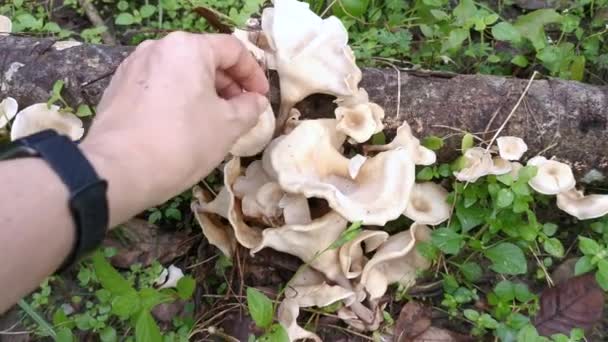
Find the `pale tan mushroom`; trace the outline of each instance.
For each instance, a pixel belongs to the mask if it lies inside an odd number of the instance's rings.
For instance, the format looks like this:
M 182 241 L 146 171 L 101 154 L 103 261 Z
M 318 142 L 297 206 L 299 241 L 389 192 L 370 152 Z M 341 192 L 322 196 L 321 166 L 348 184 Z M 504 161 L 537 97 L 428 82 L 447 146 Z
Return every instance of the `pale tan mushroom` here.
M 154 282 L 155 287 L 159 289 L 176 288 L 178 283 L 180 279 L 184 277 L 183 271 L 178 267 L 172 264 L 167 268 L 163 269 L 163 270 L 159 276 Z
M 383 152 L 365 161 L 355 179 L 351 179 L 349 172 L 349 160 L 336 150 L 342 145 L 345 136 L 336 131 L 335 120 L 326 119 L 304 121 L 288 135 L 283 137 L 272 149 L 269 156 L 270 167 L 277 175 L 278 182 L 285 191 L 291 193 L 302 194 L 307 197 L 316 197 L 325 199 L 330 207 L 352 222 L 361 220 L 366 224 L 382 225 L 400 216 L 407 205 L 415 177 L 414 172 L 415 166 L 408 153 L 404 149 L 399 149 Z
M 549 195 L 553 195 L 570 190 L 575 187 L 576 181 L 569 165 L 553 160 L 548 160 L 540 155 L 529 160 L 527 164 L 528 165 L 536 166 L 538 170 L 536 176 L 531 179 L 528 183 L 534 190 L 542 194 Z
M 598 218 L 608 214 L 608 195 L 595 194 L 584 196 L 583 191 L 579 191 L 574 188 L 557 194 L 557 207 L 570 215 L 582 220 Z
M 514 181 L 518 179 L 519 175 L 519 171 L 523 168 L 523 165 L 521 163 L 517 162 L 511 162 L 511 170 L 509 173 Z
M 328 249 L 334 241 L 336 241 L 342 232 L 346 229 L 347 221 L 337 213 L 332 211 L 318 219 L 314 220 L 309 224 L 301 225 L 288 225 L 277 228 L 268 228 L 263 230 L 261 242 L 250 251 L 253 255 L 262 249 L 267 247 L 296 256 L 316 270 L 323 273 L 328 279 L 342 282 L 342 276 L 338 260 L 338 253 L 337 249 Z
M 500 157 L 507 160 L 519 160 L 528 149 L 527 145 L 524 140 L 518 137 L 508 136 L 503 136 L 496 139 L 497 143 Z
M 431 182 L 415 183 L 410 198 L 410 202 L 404 213 L 405 216 L 420 224 L 437 225 L 443 222 L 449 218 L 451 211 L 451 206 L 447 202 L 448 192 L 441 185 Z
M 339 258 L 342 271 L 346 278 L 351 279 L 359 277 L 363 269 L 364 264 L 367 262 L 362 245 L 365 244 L 365 253 L 370 253 L 378 248 L 387 240 L 389 236 L 387 232 L 376 230 L 364 230 L 356 237 L 339 248 Z
M 472 147 L 465 151 L 464 156 L 465 163 L 464 168 L 457 172 L 454 172 L 455 177 L 460 181 L 467 182 L 475 182 L 480 178 L 489 174 L 493 170 L 494 164 L 490 153 L 481 147 Z
M 17 113 L 18 109 L 18 103 L 14 98 L 8 97 L 0 102 L 0 129 L 4 128 L 8 123 L 8 122 L 14 118 Z
M 11 19 L 5 16 L 1 15 L 0 16 L 0 36 L 5 36 L 12 32 L 12 23 Z
M 232 35 L 241 41 L 258 62 L 266 63 L 266 52 L 262 49 L 256 45 L 256 41 L 260 34 L 260 31 L 250 31 L 238 29 L 234 29 Z
M 352 107 L 341 107 L 336 108 L 335 113 L 336 118 L 338 121 L 337 126 L 337 130 L 345 134 L 358 143 L 362 143 L 370 139 L 372 135 L 381 131 L 384 127 L 382 120 L 384 117 L 384 110 L 375 103 L 367 102 L 368 103 L 358 104 Z
M 401 232 L 392 236 L 378 249 L 374 255 L 365 266 L 361 275 L 361 283 L 369 294 L 369 298 L 373 300 L 380 297 L 385 293 L 388 286 L 393 283 L 399 283 L 408 286 L 415 284 L 416 275 L 416 271 L 425 270 L 432 264 L 418 252 L 415 247 L 418 242 L 430 240 L 431 230 L 427 227 L 416 223 L 411 226 L 409 230 Z
M 401 147 L 410 153 L 411 157 L 417 165 L 430 165 L 435 163 L 436 159 L 436 154 L 431 150 L 421 145 L 419 140 L 413 135 L 411 128 L 408 123 L 404 121 L 401 126 L 397 129 L 395 138 L 390 143 L 383 145 L 375 145 L 365 146 L 366 150 L 371 152 L 376 151 L 386 151 L 395 149 Z
M 274 8 L 265 8 L 262 14 L 262 30 L 266 35 L 273 55 L 280 81 L 281 99 L 281 108 L 278 126 L 282 127 L 285 119 L 293 105 L 311 94 L 322 93 L 337 96 L 347 96 L 355 93 L 362 75 L 360 69 L 356 66 L 354 55 L 348 44 L 348 35 L 346 29 L 338 18 L 334 17 L 323 19 L 309 9 L 309 3 L 292 0 L 274 0 Z
M 365 157 L 359 154 L 358 154 L 349 159 L 348 170 L 349 174 L 352 179 L 356 179 L 357 176 L 361 168 L 367 159 L 367 157 Z
M 283 216 L 285 225 L 301 225 L 308 224 L 312 222 L 311 213 L 308 201 L 305 196 L 301 195 L 291 194 L 285 193 L 281 199 L 278 203 L 279 207 L 282 211 Z
M 195 187 L 193 190 L 193 200 L 191 204 L 191 209 L 195 216 L 195 218 L 201 227 L 204 235 L 211 245 L 215 246 L 226 256 L 231 258 L 236 248 L 236 240 L 232 228 L 223 224 L 212 217 L 211 213 L 222 215 L 221 212 L 228 217 L 229 203 L 224 200 L 230 200 L 230 194 L 227 189 L 222 191 L 216 198 L 216 205 L 211 205 L 213 211 L 208 211 L 211 202 L 205 196 L 201 188 Z M 221 194 L 225 199 L 219 199 Z M 223 202 L 226 204 L 219 205 Z
M 60 112 L 60 107 L 53 105 L 49 107 L 46 103 L 39 103 L 30 106 L 18 112 L 16 115 L 11 128 L 11 140 L 15 140 L 19 138 L 33 134 L 48 129 L 52 129 L 59 133 L 67 136 L 73 140 L 78 140 L 83 136 L 84 132 L 83 123 L 78 117 L 71 113 Z
M 512 168 L 512 164 L 507 160 L 506 160 L 501 157 L 493 157 L 492 160 L 493 165 L 490 171 L 489 170 L 489 174 L 496 175 L 503 175 L 511 172 Z
M 269 103 L 265 111 L 260 115 L 257 124 L 249 131 L 238 139 L 232 147 L 230 151 L 233 155 L 241 157 L 252 156 L 261 152 L 268 144 L 271 140 L 275 130 L 275 116 Z

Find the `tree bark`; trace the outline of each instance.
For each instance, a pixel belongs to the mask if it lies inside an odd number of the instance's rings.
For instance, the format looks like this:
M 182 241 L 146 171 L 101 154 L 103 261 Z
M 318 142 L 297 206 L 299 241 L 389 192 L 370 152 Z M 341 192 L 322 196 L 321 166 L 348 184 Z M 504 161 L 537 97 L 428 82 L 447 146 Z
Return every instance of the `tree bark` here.
M 393 132 L 406 119 L 419 138 L 431 134 L 449 137 L 440 154 L 440 159 L 447 160 L 457 154 L 462 130 L 475 133 L 483 139 L 489 140 L 511 111 L 529 80 L 480 75 L 454 75 L 365 68 L 361 85 L 368 91 L 371 100 L 385 108 L 386 114 L 385 122 L 389 132 Z M 507 124 L 502 134 L 519 136 L 529 144 L 528 158 L 540 152 L 547 157 L 553 156 L 571 164 L 579 178 L 594 169 L 603 174 L 608 172 L 608 133 L 607 129 L 608 111 L 608 87 L 554 79 L 534 80 L 523 101 Z M 113 73 L 122 60 L 129 54 L 132 48 L 85 44 L 60 51 L 53 46 L 55 40 L 7 36 L 0 38 L 0 97 L 9 96 L 16 98 L 21 107 L 48 99 L 53 83 L 60 79 L 65 81 L 64 99 L 74 106 L 84 103 L 94 106 L 99 100 Z M 316 95 L 309 98 L 298 105 L 306 118 L 332 117 L 334 106 L 329 96 Z M 279 98 L 278 79 L 273 74 L 270 98 L 277 105 Z

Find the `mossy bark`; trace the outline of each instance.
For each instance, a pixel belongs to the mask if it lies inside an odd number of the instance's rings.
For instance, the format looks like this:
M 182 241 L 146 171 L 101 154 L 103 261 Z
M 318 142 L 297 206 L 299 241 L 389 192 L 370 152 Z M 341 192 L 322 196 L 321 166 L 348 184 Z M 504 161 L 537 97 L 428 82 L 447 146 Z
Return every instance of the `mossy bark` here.
M 462 131 L 474 132 L 482 139 L 489 140 L 511 111 L 527 85 L 528 80 L 482 75 L 453 75 L 437 73 L 399 72 L 393 69 L 379 69 L 365 68 L 361 86 L 367 90 L 372 100 L 386 109 L 386 126 L 392 132 L 406 119 L 419 138 L 431 134 L 450 137 L 440 157 L 445 160 L 456 156 Z M 554 79 L 535 80 L 524 99 L 501 134 L 522 137 L 530 147 L 527 157 L 542 152 L 547 156 L 554 156 L 571 164 L 579 177 L 594 169 L 603 174 L 608 172 L 608 87 Z M 85 104 L 94 105 L 98 102 L 114 71 L 123 59 L 132 51 L 132 47 L 120 47 L 86 44 L 60 51 L 53 47 L 54 40 L 8 36 L 0 38 L 0 96 L 16 97 L 22 107 L 32 103 L 47 100 L 54 82 L 60 79 L 65 81 L 65 100 L 74 105 Z M 332 98 L 327 96 L 312 96 L 298 105 L 306 118 L 333 116 Z M 276 104 L 279 98 L 278 82 L 275 74 L 272 78 L 271 100 Z

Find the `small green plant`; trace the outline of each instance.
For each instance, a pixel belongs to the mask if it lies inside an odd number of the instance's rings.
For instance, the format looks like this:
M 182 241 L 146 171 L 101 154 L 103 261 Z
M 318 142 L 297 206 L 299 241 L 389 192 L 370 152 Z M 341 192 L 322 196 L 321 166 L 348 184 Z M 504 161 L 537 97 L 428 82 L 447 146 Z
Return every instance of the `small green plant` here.
M 277 323 L 273 323 L 274 319 L 274 306 L 271 300 L 257 289 L 251 287 L 247 289 L 247 302 L 249 313 L 256 325 L 260 328 L 264 329 L 264 334 L 258 338 L 252 337 L 249 338 L 250 341 L 269 342 L 286 342 L 290 340 L 283 326 Z
M 575 265 L 575 274 L 578 275 L 590 272 L 595 271 L 595 277 L 599 285 L 606 291 L 608 291 L 608 246 L 586 237 L 579 236 L 579 249 L 584 255 L 579 259 Z

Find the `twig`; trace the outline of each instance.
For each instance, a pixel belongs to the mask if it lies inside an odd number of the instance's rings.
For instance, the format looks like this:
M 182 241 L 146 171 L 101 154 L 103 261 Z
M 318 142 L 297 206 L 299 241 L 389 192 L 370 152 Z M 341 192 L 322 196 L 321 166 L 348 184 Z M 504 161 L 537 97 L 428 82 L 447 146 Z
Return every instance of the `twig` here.
M 496 139 L 500 134 L 515 112 L 520 105 L 523 100 L 528 92 L 535 78 L 538 73 L 537 71 L 534 71 L 526 87 L 513 108 L 505 120 L 494 135 L 487 147 L 486 152 L 490 150 L 491 147 Z
M 89 0 L 79 0 L 78 2 L 85 12 L 86 15 L 90 22 L 97 28 L 105 28 L 105 30 L 101 33 L 101 37 L 103 42 L 108 45 L 118 45 L 116 39 L 110 30 L 110 29 L 104 22 L 102 18 L 93 3 Z

